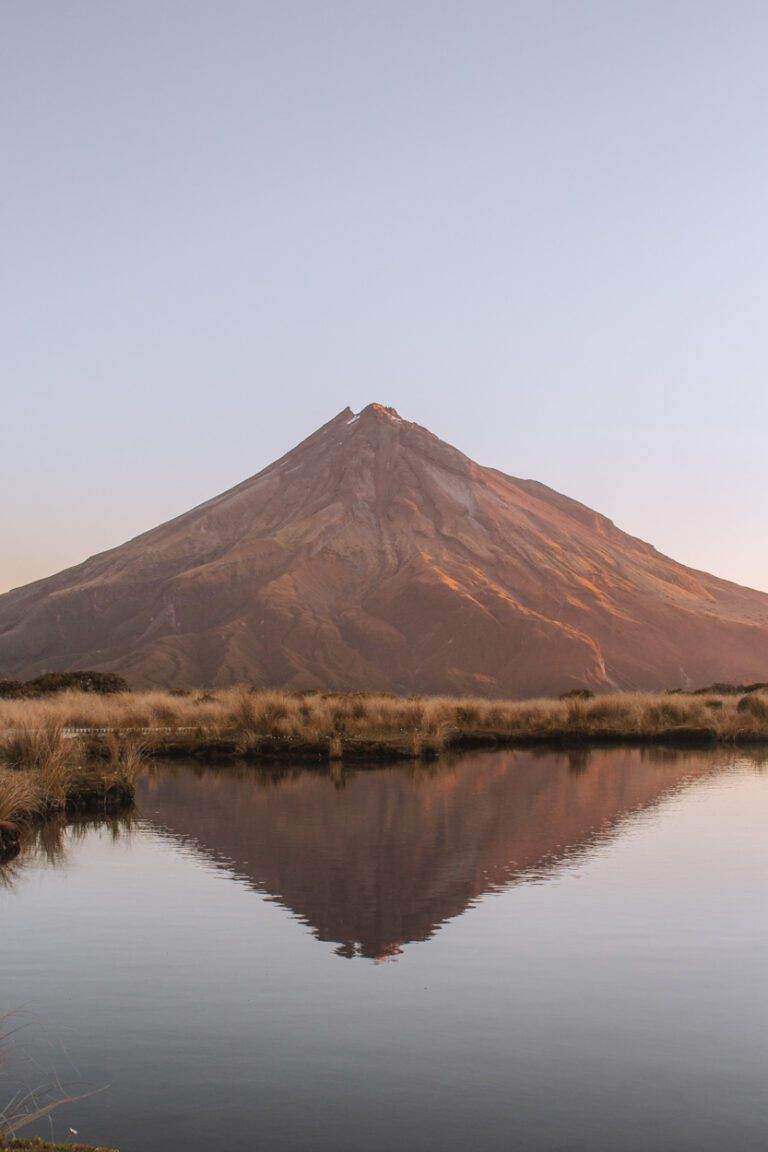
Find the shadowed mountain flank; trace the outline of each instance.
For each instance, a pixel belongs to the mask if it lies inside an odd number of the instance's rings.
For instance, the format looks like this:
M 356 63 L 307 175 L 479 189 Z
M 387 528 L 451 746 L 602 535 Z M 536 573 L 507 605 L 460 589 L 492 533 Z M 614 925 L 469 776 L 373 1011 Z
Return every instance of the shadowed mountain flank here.
M 301 771 L 275 776 L 253 770 L 162 766 L 141 781 L 138 799 L 140 817 L 192 845 L 289 909 L 321 940 L 335 943 L 339 955 L 383 958 L 396 955 L 406 943 L 426 940 L 446 921 L 456 917 L 484 895 L 533 876 L 543 876 L 615 830 L 621 819 L 654 805 L 686 783 L 708 774 L 717 762 L 711 754 L 627 750 L 574 754 L 486 753 L 435 766 L 365 770 L 333 779 L 329 774 Z
M 768 596 L 684 567 L 620 530 L 608 519 L 532 480 L 519 480 L 477 463 L 391 409 L 373 403 L 356 416 L 347 408 L 281 459 L 231 490 L 154 530 L 65 572 L 0 596 L 0 676 L 29 678 L 45 670 L 86 667 L 122 673 L 138 686 L 222 685 L 239 681 L 291 689 L 384 690 L 402 693 L 478 693 L 491 696 L 543 694 L 579 686 L 653 689 L 721 680 L 752 681 L 768 678 Z

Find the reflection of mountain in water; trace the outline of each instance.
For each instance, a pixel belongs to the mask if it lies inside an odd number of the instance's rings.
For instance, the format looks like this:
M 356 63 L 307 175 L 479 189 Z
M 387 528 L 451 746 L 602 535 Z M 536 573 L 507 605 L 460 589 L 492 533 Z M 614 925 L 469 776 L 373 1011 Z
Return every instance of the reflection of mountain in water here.
M 543 874 L 611 829 L 631 812 L 646 808 L 685 782 L 713 770 L 712 754 L 624 750 L 582 754 L 484 753 L 428 768 L 377 768 L 335 780 L 327 774 L 300 772 L 275 778 L 251 769 L 158 768 L 142 781 L 139 799 L 140 815 L 227 864 L 259 890 L 270 894 L 309 925 L 319 939 L 339 943 L 338 954 L 380 958 L 397 953 L 403 943 L 428 939 L 442 922 L 459 915 L 482 895 L 534 874 Z

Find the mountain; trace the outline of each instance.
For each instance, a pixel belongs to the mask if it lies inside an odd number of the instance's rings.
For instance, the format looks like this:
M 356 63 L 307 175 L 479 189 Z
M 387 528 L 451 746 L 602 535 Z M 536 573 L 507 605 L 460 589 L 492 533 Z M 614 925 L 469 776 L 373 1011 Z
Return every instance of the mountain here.
M 240 681 L 290 688 L 371 689 L 401 692 L 533 695 L 576 687 L 654 689 L 729 680 L 768 680 L 768 596 L 675 563 L 592 510 L 534 481 L 516 479 L 475 462 L 392 409 L 373 403 L 356 415 L 347 408 L 281 459 L 238 486 L 164 525 L 59 574 L 0 596 L 0 675 L 27 678 L 48 670 L 89 667 L 120 672 L 136 685 L 220 685 Z

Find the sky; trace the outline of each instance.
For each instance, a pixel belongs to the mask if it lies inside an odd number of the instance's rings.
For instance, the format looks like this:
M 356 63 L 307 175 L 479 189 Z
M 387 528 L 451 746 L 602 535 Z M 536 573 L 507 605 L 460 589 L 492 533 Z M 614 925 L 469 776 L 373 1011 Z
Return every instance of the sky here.
M 444 0 L 268 0 L 3 0 L 0 4 L 0 381 L 0 591 L 50 574 L 162 522 L 255 473 L 345 407 L 379 402 L 426 426 L 483 464 L 542 481 L 611 517 L 621 527 L 688 564 L 768 591 L 766 369 L 768 358 L 768 6 L 763 3 Z

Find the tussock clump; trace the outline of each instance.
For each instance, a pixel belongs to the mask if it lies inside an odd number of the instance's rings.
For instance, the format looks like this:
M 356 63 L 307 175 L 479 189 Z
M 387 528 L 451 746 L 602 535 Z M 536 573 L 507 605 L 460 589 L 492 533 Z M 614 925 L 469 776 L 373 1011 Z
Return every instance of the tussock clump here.
M 584 703 L 580 698 L 568 700 L 566 710 L 567 724 L 572 727 L 579 729 L 583 728 L 589 715 L 589 712 Z
M 103 745 L 109 776 L 116 782 L 122 785 L 134 786 L 144 766 L 145 761 L 146 743 L 133 735 L 117 732 L 109 734 Z
M 177 724 L 178 711 L 171 704 L 157 703 L 152 706 L 151 712 L 153 721 L 157 724 L 163 726 L 172 726 Z
M 768 700 L 764 695 L 755 693 L 742 696 L 739 700 L 737 706 L 737 711 L 740 716 L 755 719 L 763 723 L 768 723 Z
M 94 745 L 68 733 L 54 722 L 38 728 L 27 727 L 5 732 L 0 742 L 0 857 L 14 851 L 18 844 L 18 828 L 25 823 L 49 817 L 57 813 L 98 807 L 112 811 L 131 802 L 134 794 L 136 780 L 142 765 L 142 748 L 139 742 L 124 734 L 112 733 L 104 742 Z
M 14 826 L 22 816 L 35 810 L 39 803 L 40 795 L 36 780 L 30 775 L 12 771 L 5 768 L 0 768 L 0 826 Z
M 343 744 L 340 735 L 334 735 L 329 742 L 329 759 L 333 761 L 341 760 L 343 751 Z
M 245 730 L 255 730 L 256 724 L 256 709 L 252 692 L 248 690 L 243 690 L 232 700 L 231 716 L 234 724 Z
M 647 717 L 649 722 L 654 725 L 682 725 L 690 721 L 694 715 L 698 716 L 698 706 L 693 704 L 687 705 L 663 701 L 648 708 Z
M 481 717 L 481 711 L 478 706 L 467 703 L 462 703 L 457 706 L 455 710 L 455 721 L 458 726 L 467 727 L 475 727 L 480 723 Z
M 50 724 L 42 728 L 27 726 L 18 728 L 4 735 L 0 751 L 3 759 L 11 768 L 35 770 L 43 764 L 59 757 L 66 751 L 61 726 Z
M 591 722 L 608 723 L 616 725 L 625 724 L 633 718 L 632 704 L 620 698 L 607 697 L 596 701 L 589 706 L 586 713 Z

